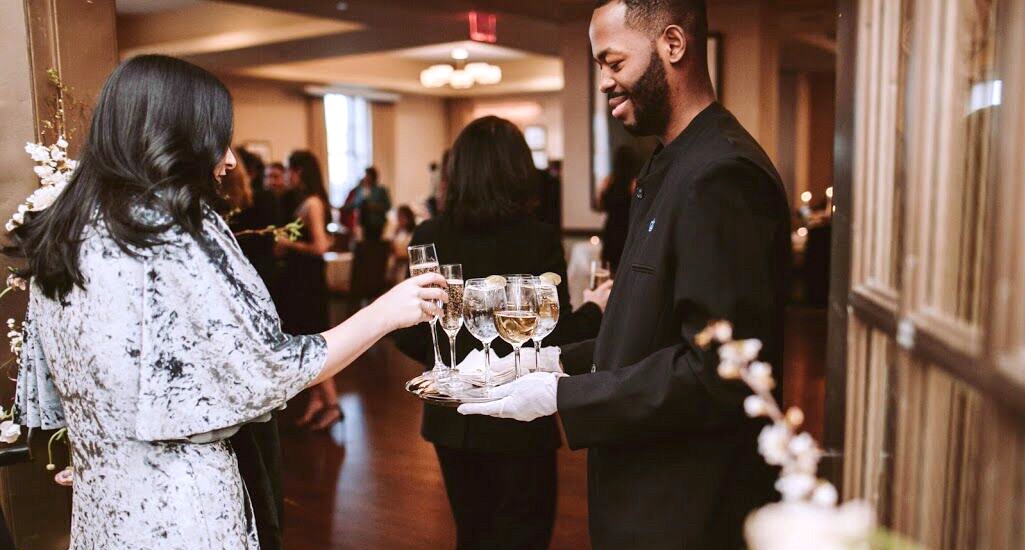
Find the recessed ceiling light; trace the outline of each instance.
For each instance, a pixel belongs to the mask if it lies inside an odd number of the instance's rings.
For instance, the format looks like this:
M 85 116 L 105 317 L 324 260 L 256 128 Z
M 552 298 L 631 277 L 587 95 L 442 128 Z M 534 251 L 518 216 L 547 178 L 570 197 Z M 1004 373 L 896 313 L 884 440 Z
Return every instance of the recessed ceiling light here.
M 349 6 L 348 2 L 342 1 L 336 3 L 336 9 L 339 11 L 346 11 L 349 7 Z
M 451 56 L 453 60 L 466 60 L 469 56 L 469 52 L 464 48 L 456 48 L 452 50 Z

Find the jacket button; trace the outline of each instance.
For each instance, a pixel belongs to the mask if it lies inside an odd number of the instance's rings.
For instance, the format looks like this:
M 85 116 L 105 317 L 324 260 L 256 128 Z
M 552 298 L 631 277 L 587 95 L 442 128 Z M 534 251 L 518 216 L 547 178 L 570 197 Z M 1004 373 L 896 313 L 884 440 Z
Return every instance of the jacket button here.
M 635 195 L 637 199 L 643 199 L 644 197 L 644 192 L 643 188 L 638 188 Z
M 590 370 L 591 373 L 595 373 L 597 369 L 595 364 L 592 364 L 592 366 Z

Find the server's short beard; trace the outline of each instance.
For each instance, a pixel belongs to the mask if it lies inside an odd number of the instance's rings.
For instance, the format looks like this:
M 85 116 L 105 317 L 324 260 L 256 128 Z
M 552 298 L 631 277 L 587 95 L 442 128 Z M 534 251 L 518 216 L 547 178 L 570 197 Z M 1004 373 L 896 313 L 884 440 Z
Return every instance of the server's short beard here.
M 634 124 L 624 124 L 627 131 L 636 136 L 662 135 L 668 126 L 670 113 L 668 83 L 665 69 L 657 52 L 653 48 L 648 66 L 643 74 L 628 92 L 628 96 L 634 107 Z

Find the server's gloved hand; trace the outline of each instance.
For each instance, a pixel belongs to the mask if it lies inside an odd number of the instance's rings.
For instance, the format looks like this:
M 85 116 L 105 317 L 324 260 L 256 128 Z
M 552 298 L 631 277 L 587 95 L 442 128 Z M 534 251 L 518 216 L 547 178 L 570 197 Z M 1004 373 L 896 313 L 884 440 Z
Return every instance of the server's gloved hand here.
M 540 372 L 529 374 L 511 382 L 492 389 L 493 395 L 502 399 L 486 403 L 462 404 L 457 411 L 463 415 L 478 414 L 527 422 L 557 413 L 557 392 L 558 378 L 567 375 L 560 373 Z

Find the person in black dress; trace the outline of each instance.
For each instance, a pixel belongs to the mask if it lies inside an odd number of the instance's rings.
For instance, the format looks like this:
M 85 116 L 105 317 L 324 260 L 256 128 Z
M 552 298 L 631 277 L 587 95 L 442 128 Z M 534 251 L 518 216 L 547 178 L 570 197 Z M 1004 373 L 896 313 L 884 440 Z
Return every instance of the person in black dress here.
M 617 270 L 622 253 L 625 246 L 629 224 L 630 201 L 636 178 L 641 167 L 635 153 L 628 147 L 622 146 L 617 149 L 613 159 L 612 170 L 600 196 L 600 209 L 606 213 L 602 234 L 602 260 L 609 263 L 614 274 Z
M 288 334 L 307 334 L 318 333 L 330 327 L 328 304 L 329 297 L 326 279 L 324 254 L 330 249 L 331 239 L 325 227 L 330 219 L 328 199 L 319 163 L 310 151 L 295 151 L 288 157 L 288 178 L 300 201 L 290 217 L 301 219 L 303 223 L 302 236 L 297 240 L 278 239 L 274 250 L 284 260 L 281 281 L 282 302 L 279 307 L 284 329 Z M 328 379 L 310 390 L 307 409 L 298 423 L 316 430 L 326 429 L 343 418 L 334 379 Z
M 425 405 L 421 435 L 435 445 L 457 529 L 456 549 L 526 550 L 547 548 L 554 523 L 556 488 L 556 450 L 562 443 L 555 417 L 540 418 L 529 423 L 483 417 L 461 417 L 454 409 Z M 465 279 L 508 273 L 557 273 L 565 280 L 566 263 L 559 233 L 552 227 L 529 216 L 525 211 L 528 198 L 535 192 L 535 173 L 528 145 L 514 124 L 496 117 L 486 117 L 470 123 L 456 139 L 445 174 L 446 189 L 440 217 L 423 222 L 414 232 L 412 244 L 435 243 L 440 263 L 461 263 Z M 565 311 L 555 331 L 544 341 L 547 346 L 590 338 L 596 334 L 609 288 L 608 284 L 596 292 L 585 295 L 587 302 L 575 312 Z M 431 338 L 426 328 L 419 326 L 397 333 L 398 348 L 425 364 L 432 364 Z M 457 339 L 457 359 L 461 360 L 480 343 L 464 331 Z M 563 281 L 557 289 L 563 308 L 570 306 L 567 284 Z M 501 356 L 512 352 L 507 343 L 496 340 L 492 348 Z M 446 338 L 442 338 L 442 357 L 449 357 Z

